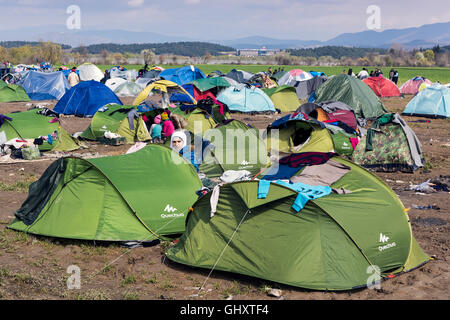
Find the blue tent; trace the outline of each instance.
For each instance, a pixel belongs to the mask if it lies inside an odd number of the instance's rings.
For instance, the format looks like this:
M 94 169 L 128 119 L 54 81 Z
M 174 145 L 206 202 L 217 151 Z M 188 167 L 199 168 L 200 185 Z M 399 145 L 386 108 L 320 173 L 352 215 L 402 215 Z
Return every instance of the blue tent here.
M 243 113 L 252 112 L 265 112 L 267 111 L 272 112 L 276 112 L 274 105 L 272 101 L 261 89 L 254 87 L 249 88 L 244 85 L 238 86 L 240 87 L 231 86 L 225 89 L 217 96 L 217 100 L 227 105 L 230 111 L 245 112 Z
M 163 71 L 159 74 L 159 77 L 176 83 L 184 88 L 188 92 L 194 97 L 192 84 L 187 84 L 195 80 L 201 79 L 206 77 L 201 70 L 193 66 L 185 66 L 179 68 L 167 69 Z M 172 95 L 170 99 L 171 102 L 179 102 L 190 103 L 191 99 L 185 94 L 178 93 Z
M 25 90 L 31 100 L 59 100 L 70 88 L 68 81 L 61 72 L 50 72 L 46 73 L 37 71 L 28 71 L 24 77 L 20 80 L 18 84 L 22 86 Z
M 94 80 L 80 82 L 69 90 L 60 100 L 53 109 L 56 113 L 81 116 L 92 116 L 96 113 L 98 109 L 107 104 L 114 103 L 122 105 L 122 103 L 118 97 L 105 85 Z
M 206 78 L 206 77 L 201 70 L 193 66 L 187 66 L 183 67 L 163 70 L 159 75 L 159 77 L 176 83 L 181 86 L 197 79 Z
M 450 118 L 450 87 L 438 84 L 435 84 L 422 90 L 408 103 L 404 110 L 402 114 L 405 115 L 414 115 L 436 117 L 441 117 Z

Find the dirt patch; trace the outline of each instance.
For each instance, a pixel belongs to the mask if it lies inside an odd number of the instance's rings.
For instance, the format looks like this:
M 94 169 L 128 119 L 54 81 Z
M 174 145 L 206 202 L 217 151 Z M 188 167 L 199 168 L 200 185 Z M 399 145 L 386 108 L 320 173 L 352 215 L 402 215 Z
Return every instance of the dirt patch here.
M 408 186 L 450 175 L 450 131 L 449 120 L 432 119 L 428 122 L 415 122 L 424 118 L 404 117 L 421 142 L 425 157 L 426 167 L 411 174 L 374 172 L 377 176 L 387 183 L 399 197 L 408 211 L 414 236 L 423 250 L 435 259 L 419 268 L 381 283 L 381 290 L 364 289 L 348 292 L 320 292 L 301 289 L 250 277 L 218 271 L 214 271 L 208 279 L 209 270 L 193 268 L 171 262 L 163 256 L 165 249 L 174 243 L 163 242 L 150 247 L 126 248 L 116 243 L 102 243 L 90 241 L 75 241 L 35 236 L 6 229 L 6 225 L 13 220 L 15 212 L 27 197 L 26 183 L 38 179 L 53 160 L 31 161 L 18 163 L 0 164 L 1 172 L 0 181 L 3 186 L 11 186 L 19 181 L 23 182 L 16 191 L 0 190 L 0 292 L 0 299 L 132 299 L 190 299 L 195 300 L 232 298 L 258 300 L 280 298 L 269 296 L 266 292 L 267 287 L 281 290 L 283 299 L 326 300 L 401 299 L 449 299 L 450 274 L 449 265 L 449 225 L 450 200 L 448 192 L 441 191 L 428 194 L 408 190 Z M 64 154 L 71 155 L 95 155 L 102 156 L 123 154 L 131 145 L 107 146 L 89 142 L 87 148 Z M 233 114 L 235 118 L 262 129 L 284 114 L 264 115 L 251 115 Z M 91 118 L 61 117 L 61 125 L 71 133 L 82 131 L 89 125 Z M 81 273 L 81 289 L 68 290 L 67 281 L 71 275 L 66 269 L 72 265 L 79 266 Z M 389 112 L 401 112 L 412 97 L 382 99 Z M 30 106 L 23 103 L 0 103 L 1 113 L 27 110 Z M 413 207 L 436 205 L 441 210 L 421 210 Z M 131 104 L 134 98 L 126 98 L 123 103 Z M 205 287 L 199 296 L 199 289 L 201 285 Z M 57 101 L 48 101 L 53 107 Z

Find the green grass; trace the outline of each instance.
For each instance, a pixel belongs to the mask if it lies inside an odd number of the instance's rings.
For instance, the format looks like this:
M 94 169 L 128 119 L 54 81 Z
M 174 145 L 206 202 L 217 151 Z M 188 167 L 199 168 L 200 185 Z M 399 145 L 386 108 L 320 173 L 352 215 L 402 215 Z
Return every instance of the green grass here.
M 356 75 L 362 68 L 362 66 L 320 66 L 290 65 L 288 66 L 284 65 L 247 65 L 225 64 L 200 64 L 195 66 L 201 70 L 205 75 L 217 70 L 226 73 L 233 69 L 237 69 L 255 73 L 262 71 L 267 71 L 268 67 L 270 66 L 274 69 L 282 68 L 286 71 L 298 68 L 307 71 L 314 71 L 323 72 L 328 75 L 334 75 L 342 73 L 342 71 L 351 68 Z M 438 67 L 392 67 L 399 72 L 399 85 L 416 76 L 423 76 L 433 82 L 450 83 L 450 68 Z M 128 69 L 134 69 L 138 70 L 144 66 L 142 65 L 122 65 Z M 387 77 L 391 68 L 391 67 L 382 67 L 381 69 L 386 78 Z M 115 65 L 96 65 L 103 71 L 112 67 Z M 184 65 L 159 65 L 164 68 L 176 68 Z M 374 70 L 377 66 L 368 66 L 366 70 Z

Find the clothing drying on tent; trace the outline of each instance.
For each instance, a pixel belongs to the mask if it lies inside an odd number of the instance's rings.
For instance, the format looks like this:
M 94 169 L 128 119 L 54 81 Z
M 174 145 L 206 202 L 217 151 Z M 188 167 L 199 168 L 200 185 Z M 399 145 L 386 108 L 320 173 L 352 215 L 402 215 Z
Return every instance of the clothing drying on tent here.
M 151 138 L 141 114 L 138 114 L 135 106 L 126 106 L 115 104 L 109 104 L 98 110 L 94 115 L 88 128 L 83 131 L 80 137 L 91 140 L 96 140 L 104 136 L 106 132 L 113 133 L 125 138 L 127 143 L 134 143 L 138 141 L 144 141 L 151 140 Z
M 304 71 L 300 69 L 294 69 L 286 72 L 283 76 L 278 79 L 277 83 L 281 86 L 286 84 L 290 85 L 293 81 L 305 81 L 313 78 L 313 76 L 308 72 Z
M 24 89 L 24 88 L 19 85 L 13 84 L 8 84 L 6 83 L 2 80 L 0 80 L 0 102 L 11 102 L 30 101 L 30 99 L 26 93 Z
M 300 104 L 295 88 L 288 85 L 283 85 L 278 87 L 267 89 L 262 89 L 262 91 L 268 95 L 274 104 L 275 108 L 279 109 L 282 112 L 289 112 L 294 111 L 298 108 Z
M 115 103 L 121 105 L 123 104 L 118 97 L 105 85 L 92 79 L 91 81 L 84 81 L 71 88 L 57 103 L 53 110 L 61 114 L 74 115 L 84 117 L 92 116 L 102 107 L 108 104 Z
M 89 63 L 84 63 L 78 67 L 80 81 L 88 81 L 92 80 L 99 81 L 103 79 L 104 75 L 104 74 L 95 64 Z
M 368 130 L 366 136 L 363 137 L 355 149 L 352 160 L 356 163 L 366 168 L 378 171 L 393 172 L 398 171 L 411 172 L 423 166 L 424 161 L 420 142 L 412 130 L 398 114 L 393 114 L 389 113 L 377 119 Z
M 423 77 L 415 77 L 405 82 L 400 88 L 401 95 L 402 94 L 410 94 L 414 95 L 418 93 L 420 85 L 424 83 L 431 85 L 432 83 L 431 81 Z
M 144 102 L 155 107 L 167 108 L 172 99 L 170 98 L 175 94 L 180 93 L 189 97 L 192 104 L 196 104 L 197 102 L 188 92 L 179 85 L 171 81 L 165 80 L 158 80 L 148 85 L 136 98 L 133 105 L 138 105 Z
M 377 76 L 379 77 L 371 77 L 363 79 L 362 81 L 369 86 L 378 97 L 397 97 L 401 96 L 400 91 L 394 82 L 381 76 Z
M 351 76 L 341 74 L 334 77 L 330 78 L 317 90 L 316 95 L 315 103 L 327 101 L 340 101 L 352 107 L 357 117 L 365 119 L 374 119 L 386 113 L 387 111 L 381 101 L 370 88 L 363 81 Z
M 181 234 L 185 229 L 185 221 L 189 208 L 198 197 L 196 191 L 203 187 L 193 166 L 171 149 L 161 145 L 148 145 L 139 151 L 129 154 L 89 159 L 70 157 L 61 158 L 52 163 L 39 179 L 30 186 L 28 197 L 20 209 L 15 212 L 15 219 L 9 224 L 8 228 L 29 233 L 54 237 L 87 240 L 126 241 L 148 241 L 160 238 L 164 240 L 166 235 Z
M 417 94 L 406 106 L 402 114 L 405 115 L 411 115 L 420 116 L 433 117 L 440 118 L 438 117 L 446 118 L 450 118 L 450 87 L 438 84 L 434 84 L 424 89 Z
M 57 100 L 61 99 L 64 94 L 71 88 L 66 77 L 64 76 L 62 72 L 53 72 L 47 73 L 35 71 L 28 71 L 24 77 L 20 79 L 19 83 L 25 90 L 27 94 L 31 100 Z
M 176 245 L 166 250 L 166 256 L 172 261 L 194 267 L 218 270 L 246 275 L 293 286 L 317 290 L 349 290 L 368 286 L 368 268 L 375 265 L 381 270 L 380 279 L 388 278 L 421 266 L 430 260 L 414 239 L 408 217 L 402 204 L 393 191 L 379 178 L 349 161 L 337 157 L 333 157 L 325 162 L 332 170 L 315 169 L 315 165 L 305 166 L 291 174 L 289 183 L 277 181 L 262 184 L 261 180 L 237 182 L 224 185 L 198 199 L 193 205 L 187 219 L 186 230 Z M 334 172 L 334 179 L 321 173 Z
M 41 114 L 45 109 L 43 108 L 37 108 L 26 111 L 11 113 L 3 115 L 5 118 L 0 126 L 0 133 L 4 132 L 8 141 L 15 138 L 24 139 L 34 139 L 34 144 L 38 146 L 39 150 L 44 151 L 68 151 L 77 150 L 79 147 L 79 143 L 64 129 L 60 125 L 59 121 L 55 121 L 55 117 L 52 117 Z
M 225 89 L 217 96 L 217 100 L 227 105 L 230 111 L 235 112 L 241 112 L 245 113 L 254 112 L 275 112 L 275 106 L 271 100 L 261 89 L 254 87 L 249 88 L 245 85 L 241 85 L 237 87 L 232 86 Z

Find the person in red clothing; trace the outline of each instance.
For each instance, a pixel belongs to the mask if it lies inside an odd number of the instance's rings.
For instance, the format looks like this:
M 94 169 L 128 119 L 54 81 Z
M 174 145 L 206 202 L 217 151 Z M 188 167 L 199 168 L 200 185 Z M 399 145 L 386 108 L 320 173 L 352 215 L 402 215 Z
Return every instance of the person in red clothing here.
M 162 131 L 165 139 L 169 138 L 175 130 L 173 122 L 170 120 L 168 114 L 165 112 L 164 111 L 161 115 L 162 125 Z

